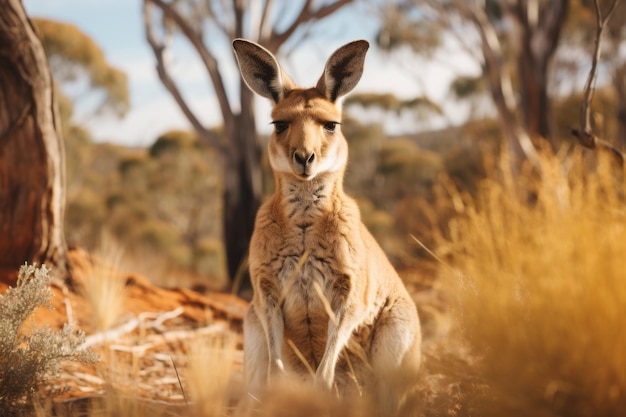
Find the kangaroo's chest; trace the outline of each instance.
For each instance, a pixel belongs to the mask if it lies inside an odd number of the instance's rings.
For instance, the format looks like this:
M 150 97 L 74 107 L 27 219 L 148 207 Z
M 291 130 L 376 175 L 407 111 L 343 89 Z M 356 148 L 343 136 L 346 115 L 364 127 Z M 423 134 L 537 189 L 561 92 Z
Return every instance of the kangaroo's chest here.
M 296 299 L 298 304 L 317 306 L 320 294 L 325 294 L 329 288 L 341 273 L 342 266 L 335 255 L 337 244 L 336 239 L 324 232 L 324 228 L 314 224 L 306 223 L 292 228 L 285 233 L 282 246 L 279 250 L 277 255 L 279 260 L 278 277 L 279 283 L 285 297 L 285 302 Z
M 283 244 L 278 253 L 279 265 L 277 276 L 283 297 L 283 313 L 287 327 L 296 327 L 304 323 L 315 328 L 318 322 L 325 329 L 329 320 L 328 310 L 334 296 L 335 289 L 342 280 L 349 279 L 346 270 L 347 266 L 338 252 L 342 246 L 341 235 L 337 233 L 338 225 L 333 225 L 331 220 L 321 219 L 314 223 L 305 222 L 284 230 Z
M 326 346 L 329 322 L 335 321 L 337 303 L 346 298 L 345 292 L 350 290 L 354 276 L 346 265 L 341 261 L 342 255 L 336 251 L 338 243 L 327 236 L 323 239 L 319 239 L 315 245 L 293 246 L 304 249 L 303 254 L 284 257 L 278 276 L 283 297 L 282 304 L 285 343 L 283 352 L 287 366 L 305 373 L 302 362 L 303 357 L 315 370 L 322 359 Z M 358 345 L 366 347 L 370 327 L 368 323 L 360 329 L 356 337 Z
M 332 296 L 329 289 L 337 278 L 336 272 L 328 260 L 316 256 L 315 251 L 309 251 L 299 257 L 293 256 L 285 257 L 279 276 L 283 294 L 282 311 L 284 323 L 284 335 L 286 344 L 283 348 L 287 364 L 297 369 L 302 365 L 300 360 L 291 354 L 295 348 L 315 370 L 323 356 L 330 317 L 331 301 Z

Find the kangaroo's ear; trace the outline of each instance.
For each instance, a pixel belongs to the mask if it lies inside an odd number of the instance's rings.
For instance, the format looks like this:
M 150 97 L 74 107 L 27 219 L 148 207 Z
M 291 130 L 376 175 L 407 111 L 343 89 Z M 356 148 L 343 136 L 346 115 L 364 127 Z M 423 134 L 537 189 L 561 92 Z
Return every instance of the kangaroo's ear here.
M 338 98 L 348 93 L 356 86 L 362 75 L 366 53 L 369 47 L 369 43 L 364 40 L 358 40 L 349 43 L 336 50 L 327 61 L 324 72 L 318 82 L 316 88 L 326 96 L 331 102 L 335 102 Z
M 235 39 L 233 42 L 233 47 L 242 77 L 245 82 L 252 91 L 277 103 L 284 97 L 285 92 L 295 87 L 293 82 L 281 68 L 273 54 L 265 48 L 254 42 L 242 39 Z

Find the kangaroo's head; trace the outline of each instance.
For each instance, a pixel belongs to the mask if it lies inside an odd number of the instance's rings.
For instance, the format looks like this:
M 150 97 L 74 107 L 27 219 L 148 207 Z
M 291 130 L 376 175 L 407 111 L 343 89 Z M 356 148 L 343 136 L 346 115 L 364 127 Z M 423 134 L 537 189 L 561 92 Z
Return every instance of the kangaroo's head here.
M 336 50 L 328 60 L 322 75 L 315 88 L 298 88 L 280 66 L 271 52 L 256 43 L 241 39 L 235 39 L 233 45 L 242 77 L 251 90 L 273 102 L 272 119 L 275 128 L 269 142 L 269 159 L 274 172 L 292 175 L 304 181 L 310 180 L 323 173 L 344 172 L 347 161 L 347 143 L 341 131 L 341 107 L 338 99 L 352 90 L 361 78 L 366 52 L 369 46 L 368 41 L 360 40 L 349 43 Z

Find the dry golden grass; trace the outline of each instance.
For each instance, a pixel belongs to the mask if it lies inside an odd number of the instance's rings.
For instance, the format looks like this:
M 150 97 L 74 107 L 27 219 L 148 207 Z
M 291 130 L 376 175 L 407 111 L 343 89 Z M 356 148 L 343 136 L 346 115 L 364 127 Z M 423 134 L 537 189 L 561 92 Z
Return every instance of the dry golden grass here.
M 409 393 L 399 416 L 626 416 L 626 337 L 622 318 L 626 316 L 626 195 L 624 173 L 606 161 L 591 167 L 578 153 L 567 155 L 543 155 L 541 175 L 528 169 L 515 176 L 507 173 L 508 161 L 504 157 L 483 182 L 475 199 L 453 192 L 452 201 L 459 215 L 450 223 L 450 237 L 436 248 L 442 257 L 450 260 L 452 268 L 442 264 L 443 278 L 451 295 L 456 326 L 450 338 L 427 343 L 421 380 L 413 386 L 401 387 Z M 243 391 L 234 340 L 222 335 L 194 339 L 176 361 L 186 402 L 164 403 L 143 400 L 129 388 L 137 378 L 137 369 L 126 362 L 115 363 L 112 356 L 103 356 L 111 375 L 128 375 L 127 385 L 113 380 L 106 395 L 95 400 L 87 412 L 66 415 L 112 416 L 234 416 L 376 416 L 375 394 L 343 398 L 313 389 L 312 384 L 290 379 L 275 382 L 262 398 L 251 398 Z M 95 312 L 96 329 L 104 330 L 112 325 L 118 315 L 110 309 L 125 298 L 115 285 L 123 281 L 105 282 L 119 263 L 119 251 L 109 249 L 94 288 L 86 290 Z
M 490 393 L 477 401 L 477 414 L 487 416 L 626 416 L 626 256 L 626 217 L 624 172 L 605 160 L 592 167 L 576 152 L 571 156 L 543 154 L 541 175 L 524 169 L 519 176 L 510 175 L 505 157 L 481 185 L 478 197 L 474 199 L 453 195 L 456 207 L 461 214 L 451 225 L 451 240 L 441 246 L 450 254 L 454 267 L 461 273 L 451 278 L 451 291 L 456 298 L 456 316 L 462 336 L 478 359 L 477 373 L 489 387 Z
M 111 238 L 104 236 L 100 247 L 93 254 L 80 289 L 92 309 L 91 323 L 95 331 L 105 331 L 113 326 L 121 313 L 125 299 L 125 279 L 121 273 L 122 257 L 123 253 L 119 246 Z
M 227 416 L 237 398 L 241 397 L 241 380 L 237 385 L 235 375 L 236 342 L 233 336 L 224 335 L 220 336 L 198 337 L 191 341 L 187 366 L 184 375 L 186 397 L 189 401 L 191 415 L 206 417 L 214 417 Z

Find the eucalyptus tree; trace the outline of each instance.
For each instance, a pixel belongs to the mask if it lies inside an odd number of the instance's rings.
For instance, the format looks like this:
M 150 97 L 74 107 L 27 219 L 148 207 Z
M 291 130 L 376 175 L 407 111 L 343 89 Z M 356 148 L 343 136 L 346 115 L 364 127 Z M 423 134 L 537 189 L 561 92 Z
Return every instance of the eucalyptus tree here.
M 67 246 L 63 230 L 65 202 L 65 152 L 61 135 L 50 68 L 43 46 L 20 0 L 0 0 L 0 65 L 0 268 L 16 271 L 20 265 L 29 262 L 45 263 L 62 274 L 67 272 Z
M 478 87 L 487 93 L 493 104 L 508 147 L 518 159 L 535 158 L 535 145 L 544 140 L 556 147 L 555 139 L 552 134 L 549 86 L 551 66 L 570 7 L 570 0 L 487 0 L 477 1 L 455 0 L 398 0 L 384 10 L 379 42 L 384 47 L 391 49 L 408 44 L 415 52 L 433 55 L 435 51 L 449 47 L 450 43 L 454 43 L 479 63 L 481 70 L 479 76 L 482 82 L 478 82 L 477 74 L 460 74 L 459 80 L 451 86 L 457 96 L 471 97 Z
M 45 263 L 57 270 L 59 277 L 68 273 L 67 258 L 67 246 L 64 230 L 66 199 L 66 155 L 62 115 L 68 112 L 68 105 L 62 106 L 65 112 L 59 112 L 59 101 L 68 104 L 53 80 L 57 76 L 61 83 L 64 77 L 54 64 L 79 71 L 89 79 L 91 89 L 101 89 L 106 92 L 103 107 L 114 107 L 118 113 L 124 113 L 128 103 L 128 92 L 126 78 L 121 72 L 109 66 L 97 45 L 72 25 L 41 19 L 29 19 L 20 0 L 0 0 L 0 75 L 0 269 L 15 270 L 25 262 Z

